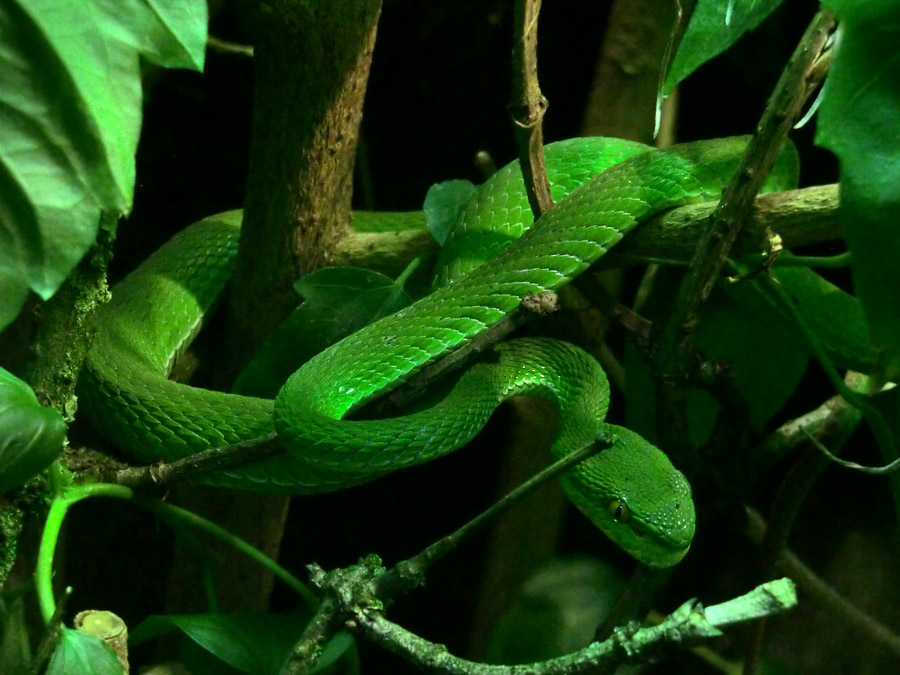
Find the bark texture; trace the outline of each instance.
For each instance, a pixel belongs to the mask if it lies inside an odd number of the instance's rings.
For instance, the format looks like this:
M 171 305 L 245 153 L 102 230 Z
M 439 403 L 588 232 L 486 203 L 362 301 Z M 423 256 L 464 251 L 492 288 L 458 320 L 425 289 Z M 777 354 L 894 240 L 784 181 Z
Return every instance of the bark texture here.
M 277 0 L 249 7 L 254 44 L 255 82 L 252 136 L 244 214 L 238 258 L 226 318 L 226 334 L 217 384 L 226 388 L 271 331 L 286 317 L 299 300 L 291 287 L 297 278 L 327 263 L 350 225 L 353 168 L 363 104 L 381 6 L 380 0 Z M 276 559 L 288 508 L 288 498 L 256 495 L 225 495 L 219 490 L 180 490 L 181 504 L 207 516 Z M 214 577 L 221 611 L 265 611 L 273 582 L 271 575 L 234 552 L 213 547 L 224 563 L 216 566 Z M 204 603 L 191 589 L 199 589 L 201 570 L 183 557 L 183 550 L 170 582 L 170 608 L 178 612 Z
M 297 298 L 291 286 L 297 278 L 324 265 L 350 224 L 353 167 L 363 103 L 381 3 L 374 0 L 354 0 L 303 2 L 286 0 L 259 6 L 254 12 L 255 86 L 253 130 L 244 220 L 228 322 L 229 345 L 228 362 L 239 370 L 265 337 L 296 304 Z

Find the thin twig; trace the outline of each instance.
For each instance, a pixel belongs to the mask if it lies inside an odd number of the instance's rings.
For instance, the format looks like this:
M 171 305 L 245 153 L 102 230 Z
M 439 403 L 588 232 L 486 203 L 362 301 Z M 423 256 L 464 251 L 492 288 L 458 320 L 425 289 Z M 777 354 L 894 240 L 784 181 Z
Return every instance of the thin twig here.
M 276 433 L 272 432 L 266 436 L 258 437 L 227 446 L 214 448 L 167 463 L 161 462 L 139 467 L 132 467 L 116 470 L 111 482 L 137 489 L 166 487 L 176 482 L 208 473 L 235 467 L 268 458 L 284 451 L 278 442 Z
M 652 328 L 654 324 L 621 302 L 605 289 L 598 279 L 593 274 L 583 274 L 576 280 L 576 286 L 582 291 L 589 301 L 633 336 L 648 342 L 651 338 Z
M 520 485 L 486 510 L 454 532 L 433 543 L 417 555 L 399 563 L 385 574 L 377 581 L 378 597 L 383 600 L 388 600 L 423 583 L 426 571 L 435 562 L 457 547 L 461 542 L 485 526 L 555 476 L 602 450 L 607 445 L 598 440 L 574 452 L 548 466 Z
M 541 0 L 517 0 L 514 7 L 514 25 L 512 59 L 512 90 L 509 110 L 514 122 L 514 133 L 527 195 L 535 220 L 552 207 L 553 203 L 543 155 L 542 121 L 548 105 L 540 90 L 537 74 L 537 42 L 538 22 Z
M 254 56 L 254 50 L 252 46 L 233 42 L 218 38 L 212 35 L 207 35 L 207 49 L 224 54 L 236 55 L 251 58 Z

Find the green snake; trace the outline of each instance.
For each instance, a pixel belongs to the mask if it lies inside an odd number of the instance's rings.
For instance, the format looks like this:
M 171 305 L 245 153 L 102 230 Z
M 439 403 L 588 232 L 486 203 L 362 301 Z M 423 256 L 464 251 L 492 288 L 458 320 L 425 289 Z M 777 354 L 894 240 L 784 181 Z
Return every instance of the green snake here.
M 174 237 L 114 288 L 111 302 L 102 309 L 98 331 L 80 383 L 81 400 L 95 426 L 133 459 L 143 463 L 177 458 L 277 432 L 283 452 L 267 459 L 205 477 L 205 483 L 269 493 L 310 494 L 354 485 L 401 468 L 429 461 L 463 446 L 475 436 L 501 401 L 524 393 L 547 397 L 558 405 L 562 417 L 551 453 L 557 458 L 603 438 L 612 445 L 563 474 L 560 480 L 570 500 L 619 546 L 640 561 L 657 566 L 673 565 L 687 553 L 695 530 L 695 517 L 689 484 L 664 453 L 629 430 L 604 423 L 609 391 L 603 371 L 594 359 L 573 345 L 549 339 L 517 339 L 499 345 L 461 375 L 436 404 L 390 419 L 346 419 L 349 414 L 400 385 L 427 366 L 473 340 L 519 306 L 527 296 L 561 288 L 588 267 L 640 222 L 669 207 L 715 198 L 730 177 L 747 139 L 724 139 L 676 146 L 666 153 L 617 139 L 568 140 L 545 147 L 555 206 L 533 226 L 519 171 L 511 164 L 486 182 L 462 213 L 456 232 L 448 239 L 436 290 L 418 302 L 353 334 L 314 357 L 291 376 L 273 401 L 190 387 L 166 379 L 175 359 L 199 331 L 204 314 L 228 282 L 236 253 L 240 216 L 235 212 L 202 220 Z

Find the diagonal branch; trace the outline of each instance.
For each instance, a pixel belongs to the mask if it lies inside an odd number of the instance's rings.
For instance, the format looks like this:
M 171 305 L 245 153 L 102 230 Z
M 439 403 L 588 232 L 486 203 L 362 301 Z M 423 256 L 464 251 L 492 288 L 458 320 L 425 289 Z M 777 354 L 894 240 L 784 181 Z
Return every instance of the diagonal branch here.
M 694 334 L 701 308 L 709 296 L 758 192 L 802 107 L 824 78 L 831 60 L 831 36 L 835 28 L 835 20 L 829 11 L 822 10 L 814 18 L 791 58 L 772 95 L 751 141 L 730 184 L 726 189 L 712 219 L 701 238 L 677 297 L 674 311 L 660 341 L 661 356 L 659 366 L 659 409 L 658 429 L 665 430 L 666 446 L 685 451 L 689 447 L 685 423 L 683 383 L 693 362 Z

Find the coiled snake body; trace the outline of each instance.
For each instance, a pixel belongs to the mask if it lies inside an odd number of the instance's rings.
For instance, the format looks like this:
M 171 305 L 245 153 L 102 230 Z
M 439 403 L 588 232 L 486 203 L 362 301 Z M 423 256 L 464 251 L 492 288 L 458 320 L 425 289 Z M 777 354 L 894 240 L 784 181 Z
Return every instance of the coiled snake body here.
M 605 436 L 613 445 L 567 472 L 561 480 L 570 499 L 618 545 L 644 563 L 672 565 L 685 555 L 694 533 L 694 511 L 688 482 L 661 451 L 626 429 L 603 423 L 609 398 L 606 378 L 594 359 L 575 346 L 548 339 L 518 339 L 503 344 L 463 374 L 446 396 L 430 408 L 391 419 L 346 420 L 347 414 L 400 385 L 429 364 L 464 345 L 518 307 L 525 296 L 560 288 L 587 268 L 637 224 L 667 207 L 716 198 L 746 144 L 746 139 L 725 139 L 678 146 L 667 153 L 612 139 L 575 139 L 546 147 L 548 168 L 558 204 L 516 240 L 530 219 L 518 171 L 512 167 L 499 171 L 466 208 L 461 225 L 445 249 L 463 253 L 462 262 L 444 265 L 443 278 L 457 278 L 416 303 L 353 334 L 314 357 L 289 378 L 274 401 L 193 388 L 166 379 L 174 359 L 198 331 L 203 315 L 227 282 L 236 252 L 239 215 L 213 216 L 190 227 L 171 240 L 114 289 L 112 301 L 103 309 L 79 393 L 94 423 L 115 444 L 139 462 L 168 460 L 276 432 L 285 451 L 266 460 L 210 476 L 205 482 L 254 491 L 300 494 L 327 491 L 369 480 L 396 469 L 428 461 L 464 445 L 477 433 L 501 401 L 524 392 L 552 398 L 561 410 L 561 424 L 551 452 L 559 457 Z M 493 249 L 503 249 L 486 263 L 465 272 Z M 631 157 L 592 178 L 605 164 Z M 472 242 L 468 261 L 465 254 L 467 236 Z

